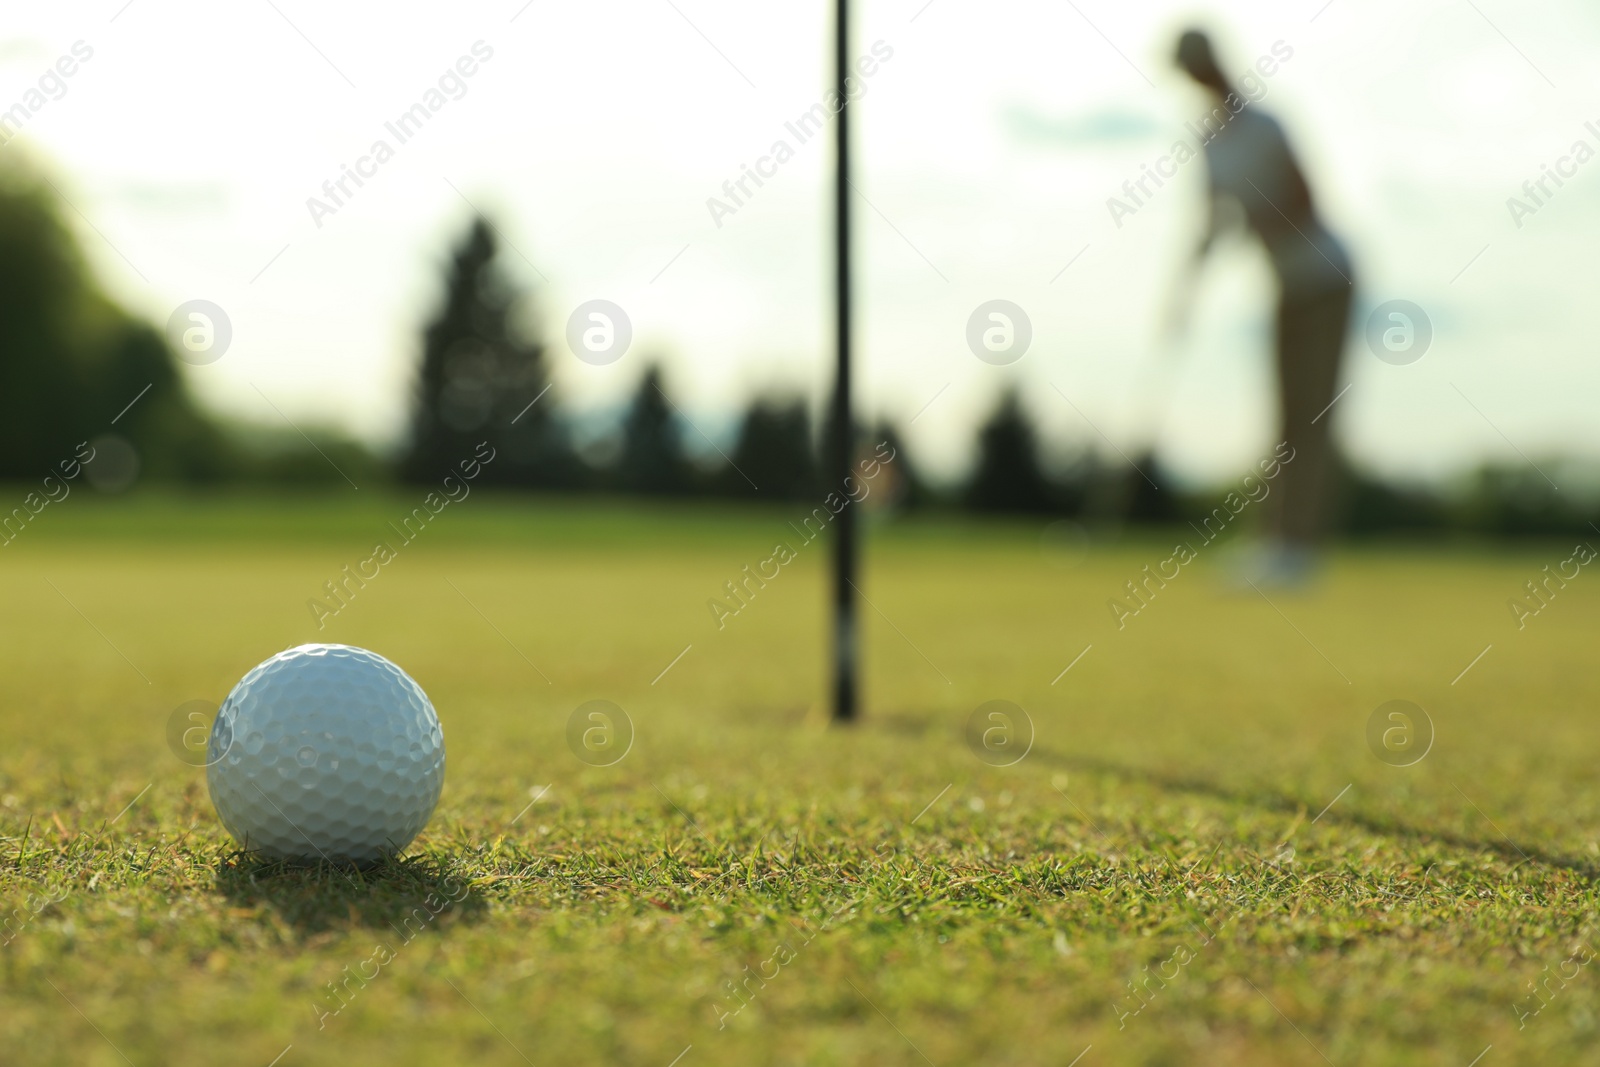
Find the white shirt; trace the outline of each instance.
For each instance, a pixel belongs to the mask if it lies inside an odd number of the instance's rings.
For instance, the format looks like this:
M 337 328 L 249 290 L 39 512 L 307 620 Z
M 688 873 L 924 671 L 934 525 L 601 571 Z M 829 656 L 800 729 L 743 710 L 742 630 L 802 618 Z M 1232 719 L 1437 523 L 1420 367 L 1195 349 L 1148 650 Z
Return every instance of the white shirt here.
M 1248 104 L 1203 146 L 1213 194 L 1230 197 L 1242 206 L 1251 227 L 1262 239 L 1285 295 L 1310 295 L 1351 283 L 1351 261 L 1342 243 L 1317 220 L 1292 225 L 1278 206 L 1288 201 L 1293 184 L 1294 157 L 1280 125 Z

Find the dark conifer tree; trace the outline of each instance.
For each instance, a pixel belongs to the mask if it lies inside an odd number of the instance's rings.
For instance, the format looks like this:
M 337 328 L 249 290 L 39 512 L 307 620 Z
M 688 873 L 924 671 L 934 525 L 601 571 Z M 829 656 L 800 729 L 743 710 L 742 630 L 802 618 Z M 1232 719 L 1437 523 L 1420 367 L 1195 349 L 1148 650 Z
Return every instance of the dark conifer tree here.
M 916 467 L 899 432 L 891 422 L 883 421 L 877 424 L 871 432 L 862 438 L 860 454 L 875 459 L 880 465 L 876 491 L 882 494 L 880 506 L 899 508 L 912 508 L 925 506 L 931 502 L 931 492 Z M 884 456 L 893 456 L 888 461 Z
M 819 493 L 818 474 L 812 447 L 811 421 L 804 399 L 756 398 L 747 410 L 732 457 L 735 470 L 725 473 L 725 483 L 736 493 L 768 500 L 789 499 L 810 499 Z M 750 486 L 752 481 L 759 491 Z
M 979 432 L 979 459 L 966 491 L 969 506 L 981 511 L 1035 513 L 1046 511 L 1050 506 L 1050 487 L 1039 465 L 1036 432 L 1014 386 L 1003 393 L 995 410 Z
M 542 395 L 549 384 L 543 346 L 522 336 L 512 318 L 520 296 L 496 265 L 497 243 L 491 224 L 478 216 L 454 252 L 445 274 L 443 306 L 425 330 L 422 359 L 414 403 L 410 449 L 401 466 L 404 477 L 413 482 L 433 482 L 456 470 L 460 461 L 471 458 L 479 442 L 488 441 L 497 454 L 485 470 L 485 482 L 534 486 L 570 485 L 578 469 L 557 420 L 552 396 Z
M 663 374 L 659 364 L 650 364 L 642 377 L 624 422 L 621 456 L 618 465 L 618 480 L 623 491 L 648 494 L 681 494 L 689 489 L 689 470 L 675 411 L 666 394 Z

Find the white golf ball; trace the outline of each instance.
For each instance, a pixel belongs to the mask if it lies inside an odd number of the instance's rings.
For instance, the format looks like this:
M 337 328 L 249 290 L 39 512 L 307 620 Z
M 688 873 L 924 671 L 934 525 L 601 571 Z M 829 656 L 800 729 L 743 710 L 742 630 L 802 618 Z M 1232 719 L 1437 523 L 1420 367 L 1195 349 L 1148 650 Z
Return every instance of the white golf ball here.
M 271 858 L 308 862 L 369 863 L 404 849 L 426 825 L 442 789 L 446 761 L 442 731 L 434 709 L 422 689 L 396 665 L 376 653 L 344 644 L 306 644 L 281 652 L 255 667 L 234 687 L 219 710 L 209 738 L 207 778 L 211 799 L 225 827 L 241 846 Z

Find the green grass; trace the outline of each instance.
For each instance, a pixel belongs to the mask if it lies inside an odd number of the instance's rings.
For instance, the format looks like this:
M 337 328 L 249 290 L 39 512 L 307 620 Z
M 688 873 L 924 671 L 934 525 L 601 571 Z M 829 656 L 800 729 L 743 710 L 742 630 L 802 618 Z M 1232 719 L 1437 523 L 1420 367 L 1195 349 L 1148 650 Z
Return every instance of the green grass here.
M 442 1064 L 801 1064 L 1070 1064 L 1203 1063 L 1447 1064 L 1564 1063 L 1591 1057 L 1600 1016 L 1597 907 L 1600 579 L 1584 572 L 1519 633 L 1505 601 L 1571 549 L 1367 549 L 1339 554 L 1316 593 L 1263 599 L 1224 593 L 1214 546 L 1118 632 L 1105 601 L 1171 549 L 1159 540 L 1096 548 L 1076 563 L 1042 553 L 1037 526 L 902 522 L 874 529 L 864 583 L 868 718 L 848 732 L 825 728 L 824 544 L 811 545 L 719 633 L 705 602 L 783 537 L 791 511 L 648 510 L 474 497 L 448 511 L 319 633 L 304 603 L 414 502 L 362 493 L 361 502 L 74 498 L 49 508 L 0 557 L 0 900 L 10 916 L 0 948 L 0 1060 L 68 1064 Z M 445 727 L 450 770 L 434 822 L 400 862 L 375 871 L 284 870 L 238 855 L 209 806 L 203 775 L 167 750 L 167 717 L 185 700 L 219 700 L 246 669 L 281 648 L 316 639 L 365 645 L 398 661 L 431 693 Z M 1438 739 L 1415 767 L 1385 766 L 1366 747 L 1367 716 L 1395 697 L 1426 707 Z M 994 698 L 1021 704 L 1037 730 L 1027 757 L 1005 769 L 985 765 L 963 740 L 972 709 Z M 637 735 L 616 766 L 587 767 L 565 745 L 567 715 L 596 697 L 626 708 Z

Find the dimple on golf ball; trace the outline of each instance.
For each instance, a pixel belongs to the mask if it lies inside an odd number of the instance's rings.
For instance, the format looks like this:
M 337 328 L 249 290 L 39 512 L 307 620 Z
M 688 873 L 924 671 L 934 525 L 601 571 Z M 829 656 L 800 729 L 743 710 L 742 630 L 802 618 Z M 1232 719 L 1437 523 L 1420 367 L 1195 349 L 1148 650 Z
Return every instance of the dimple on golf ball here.
M 369 863 L 403 850 L 426 825 L 442 790 L 446 758 L 441 727 L 430 701 L 418 684 L 388 659 L 362 648 L 335 644 L 305 644 L 276 654 L 247 673 L 223 702 L 208 738 L 207 777 L 211 799 L 225 827 L 243 848 L 271 858 L 304 862 Z

